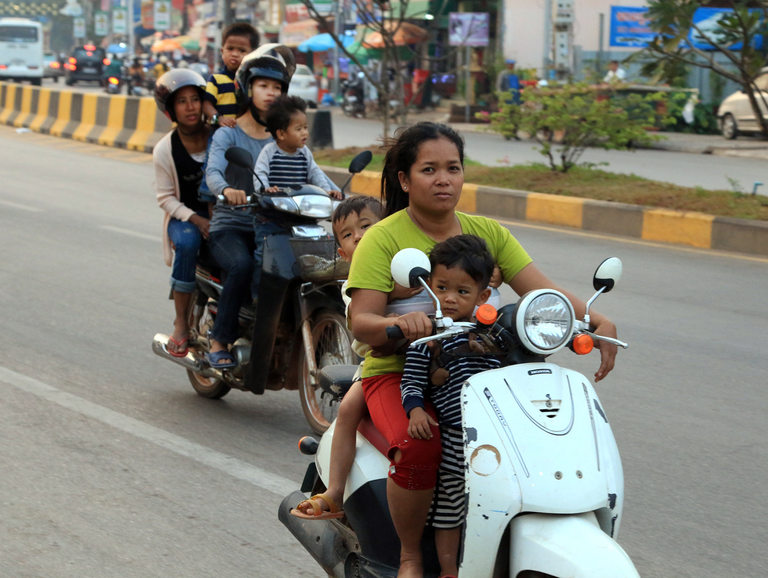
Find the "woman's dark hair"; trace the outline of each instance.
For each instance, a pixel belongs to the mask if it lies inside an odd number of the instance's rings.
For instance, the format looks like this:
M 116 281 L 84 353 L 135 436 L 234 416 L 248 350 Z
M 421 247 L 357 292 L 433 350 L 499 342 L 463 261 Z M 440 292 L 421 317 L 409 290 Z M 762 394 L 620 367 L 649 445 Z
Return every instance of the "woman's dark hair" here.
M 266 113 L 265 122 L 267 129 L 273 136 L 276 140 L 277 130 L 287 130 L 290 125 L 291 121 L 293 115 L 299 112 L 306 113 L 307 105 L 301 97 L 284 95 L 274 101 L 269 107 Z
M 454 267 L 458 267 L 470 276 L 482 290 L 487 287 L 494 270 L 495 263 L 483 239 L 474 235 L 462 234 L 448 239 L 435 245 L 431 250 L 429 257 L 432 270 L 438 265 L 442 265 L 449 269 Z
M 388 148 L 385 158 L 381 181 L 381 198 L 386 208 L 386 217 L 408 206 L 409 202 L 408 196 L 402 189 L 398 175 L 400 171 L 407 174 L 416 160 L 420 146 L 424 141 L 437 139 L 443 137 L 454 143 L 458 150 L 462 167 L 464 160 L 464 140 L 453 128 L 443 124 L 431 122 L 420 122 L 412 126 L 397 131 L 394 138 L 386 141 L 384 146 Z

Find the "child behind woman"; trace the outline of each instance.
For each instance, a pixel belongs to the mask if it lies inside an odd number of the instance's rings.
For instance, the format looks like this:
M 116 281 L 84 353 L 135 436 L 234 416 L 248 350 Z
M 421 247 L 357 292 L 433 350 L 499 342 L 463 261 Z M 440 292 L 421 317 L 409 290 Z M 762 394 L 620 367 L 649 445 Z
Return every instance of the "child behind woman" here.
M 356 434 L 357 428 L 366 413 L 365 400 L 360 380 L 353 383 L 340 404 L 335 426 L 332 444 L 328 487 L 325 493 L 315 495 L 299 504 L 291 513 L 295 516 L 317 520 L 342 517 L 344 513 L 338 505 L 342 503 L 346 481 L 355 456 Z M 335 238 L 339 246 L 338 253 L 345 261 L 350 262 L 359 241 L 368 228 L 380 220 L 383 209 L 381 204 L 376 198 L 365 196 L 356 196 L 348 198 L 338 205 L 332 217 L 332 226 Z M 360 357 L 364 356 L 368 346 L 354 340 L 352 348 Z M 346 281 L 342 288 L 342 296 L 348 306 L 349 300 L 346 294 Z

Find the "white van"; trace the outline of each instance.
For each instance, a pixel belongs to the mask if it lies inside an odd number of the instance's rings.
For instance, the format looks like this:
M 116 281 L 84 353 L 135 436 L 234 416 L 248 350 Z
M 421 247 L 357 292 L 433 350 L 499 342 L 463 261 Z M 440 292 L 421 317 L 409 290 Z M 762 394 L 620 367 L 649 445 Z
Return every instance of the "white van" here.
M 18 18 L 1 18 L 0 23 L 0 80 L 29 80 L 33 84 L 40 87 L 45 71 L 42 24 L 33 20 Z

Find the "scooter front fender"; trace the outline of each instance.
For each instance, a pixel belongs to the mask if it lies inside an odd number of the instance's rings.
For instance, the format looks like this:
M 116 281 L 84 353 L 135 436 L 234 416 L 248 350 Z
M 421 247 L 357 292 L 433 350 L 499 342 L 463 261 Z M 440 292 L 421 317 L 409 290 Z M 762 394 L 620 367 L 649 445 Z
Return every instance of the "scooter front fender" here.
M 510 576 L 516 576 L 524 570 L 541 572 L 553 576 L 567 576 L 571 578 L 640 578 L 638 573 L 629 557 L 617 542 L 608 536 L 600 527 L 593 513 L 575 515 L 560 515 L 534 514 L 522 515 L 513 519 L 511 523 Z

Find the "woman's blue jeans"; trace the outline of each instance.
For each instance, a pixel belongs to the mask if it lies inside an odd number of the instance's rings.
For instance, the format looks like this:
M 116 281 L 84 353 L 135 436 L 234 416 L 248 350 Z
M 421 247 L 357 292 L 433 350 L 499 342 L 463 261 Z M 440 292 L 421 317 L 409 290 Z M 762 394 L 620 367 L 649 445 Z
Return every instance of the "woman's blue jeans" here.
M 182 221 L 171 217 L 168 226 L 168 235 L 174 247 L 174 256 L 170 281 L 172 290 L 182 293 L 192 293 L 195 287 L 195 275 L 196 263 L 202 240 L 202 236 L 199 229 L 189 221 Z
M 212 338 L 221 343 L 226 344 L 232 343 L 236 340 L 238 331 L 238 315 L 240 307 L 246 303 L 250 296 L 251 283 L 255 267 L 253 253 L 255 243 L 253 233 L 244 231 L 232 230 L 212 232 L 209 239 L 209 245 L 214 258 L 225 273 L 225 278 L 221 295 L 218 302 L 218 310 L 211 334 Z
M 256 219 L 252 233 L 235 230 L 218 231 L 211 234 L 208 242 L 212 253 L 219 266 L 226 272 L 223 288 L 218 304 L 218 311 L 210 337 L 221 343 L 230 344 L 237 340 L 238 328 L 238 315 L 240 307 L 247 303 L 251 295 L 257 298 L 263 264 L 263 250 L 266 237 L 271 235 L 288 233 L 286 229 L 274 223 Z

